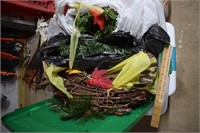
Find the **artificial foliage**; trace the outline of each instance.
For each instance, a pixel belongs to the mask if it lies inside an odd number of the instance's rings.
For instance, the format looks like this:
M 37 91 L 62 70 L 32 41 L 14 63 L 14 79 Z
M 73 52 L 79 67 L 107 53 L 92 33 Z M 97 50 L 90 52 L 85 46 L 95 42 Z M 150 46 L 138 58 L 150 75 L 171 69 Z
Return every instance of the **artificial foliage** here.
M 128 55 L 132 54 L 132 53 L 131 49 L 126 47 L 122 48 L 117 47 L 117 46 L 101 43 L 94 39 L 90 40 L 81 40 L 80 38 L 79 43 L 79 45 L 77 49 L 77 56 L 80 55 L 84 55 L 97 53 L 106 52 L 113 52 L 124 55 Z
M 99 25 L 94 25 L 93 22 L 94 16 L 89 12 L 88 12 L 84 14 L 78 18 L 77 17 L 76 26 L 79 27 L 80 33 L 85 34 L 93 35 L 96 39 L 98 39 L 106 35 L 108 35 L 113 32 L 116 27 L 116 21 L 117 21 L 116 19 L 118 15 L 117 12 L 110 8 L 104 8 L 103 16 L 104 16 L 106 20 L 105 24 L 105 28 L 102 30 L 101 31 Z
M 59 51 L 59 55 L 62 57 L 68 57 L 69 49 L 69 48 L 66 44 L 64 40 L 62 40 L 61 42 L 60 40 Z
M 61 41 L 59 49 L 59 56 L 67 58 L 69 61 L 69 66 L 63 67 L 58 67 L 51 64 L 46 70 L 46 76 L 38 86 L 41 88 L 47 88 L 54 92 L 54 98 L 49 104 L 51 110 L 59 114 L 62 120 L 77 120 L 81 123 L 84 123 L 90 120 L 97 119 L 104 119 L 108 115 L 116 115 L 120 116 L 125 115 L 129 115 L 134 108 L 151 101 L 154 99 L 155 85 L 156 84 L 155 80 L 157 77 L 157 59 L 150 53 L 145 51 L 141 51 L 137 53 L 133 53 L 132 49 L 126 44 L 121 43 L 119 44 L 110 44 L 106 42 L 102 43 L 101 39 L 106 39 L 106 35 L 115 36 L 110 42 L 114 39 L 123 39 L 127 42 L 131 42 L 133 38 L 131 37 L 127 39 L 126 32 L 125 34 L 120 32 L 119 38 L 117 34 L 110 34 L 115 30 L 118 13 L 109 7 L 103 8 L 102 14 L 99 14 L 89 8 L 89 11 L 83 14 L 80 14 L 80 5 L 75 7 L 77 12 L 74 21 L 69 45 Z M 115 53 L 122 55 L 124 60 L 112 68 L 102 69 L 95 68 L 92 74 L 82 70 L 82 71 L 75 70 L 73 67 L 76 57 L 80 57 L 84 58 L 90 55 L 105 52 Z M 98 22 L 98 15 L 104 18 L 102 22 Z M 85 65 L 85 70 L 87 69 L 88 64 L 81 63 L 81 65 Z M 96 58 L 90 62 L 95 62 Z M 106 64 L 111 60 L 107 60 Z M 103 24 L 105 19 L 105 25 Z
M 92 74 L 91 79 L 87 80 L 87 85 L 89 85 L 103 88 L 104 89 L 108 89 L 113 87 L 111 80 L 107 77 L 106 76 L 105 74 L 107 73 L 107 70 L 98 70 L 98 68 L 95 68 L 95 69 Z
M 120 48 L 117 46 L 106 44 L 99 42 L 95 39 L 91 39 L 85 40 L 80 38 L 78 44 L 77 49 L 76 56 L 81 56 L 97 53 L 108 52 L 112 52 L 123 55 L 131 55 L 132 53 L 131 49 L 127 47 L 121 48 Z M 69 57 L 69 44 L 67 44 L 63 41 L 61 41 L 59 47 L 60 45 L 59 50 L 59 56 L 64 57 Z
M 80 98 L 72 99 L 69 100 L 65 103 L 64 103 L 59 99 L 55 97 L 54 97 L 52 101 L 48 103 L 52 111 L 59 113 L 60 116 L 62 120 L 68 120 L 72 119 L 74 120 L 78 120 L 78 122 L 83 124 L 88 121 L 94 119 L 104 119 L 107 112 L 99 112 L 94 110 L 91 101 L 91 96 L 89 95 L 81 95 Z

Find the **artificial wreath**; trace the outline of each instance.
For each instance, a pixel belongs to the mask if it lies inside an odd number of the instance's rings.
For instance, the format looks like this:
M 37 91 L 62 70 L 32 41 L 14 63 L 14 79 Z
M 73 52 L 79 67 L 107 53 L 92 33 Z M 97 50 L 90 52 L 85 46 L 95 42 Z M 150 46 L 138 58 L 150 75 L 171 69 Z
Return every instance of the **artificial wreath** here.
M 48 63 L 49 67 L 45 70 L 45 74 L 38 86 L 40 88 L 48 88 L 54 92 L 54 98 L 49 104 L 49 105 L 53 111 L 58 112 L 62 119 L 66 120 L 73 119 L 83 122 L 96 118 L 103 119 L 107 115 L 116 115 L 121 116 L 130 114 L 132 110 L 136 107 L 152 101 L 156 92 L 157 78 L 158 68 L 157 57 L 149 51 L 144 49 L 137 51 L 133 50 L 135 38 L 128 32 L 121 31 L 113 32 L 116 27 L 118 13 L 110 7 L 101 7 L 84 4 L 89 10 L 81 15 L 80 11 L 81 3 L 78 5 L 74 6 L 76 10 L 76 14 L 74 16 L 73 28 L 71 34 L 60 34 L 53 37 L 41 48 L 39 53 L 40 57 Z

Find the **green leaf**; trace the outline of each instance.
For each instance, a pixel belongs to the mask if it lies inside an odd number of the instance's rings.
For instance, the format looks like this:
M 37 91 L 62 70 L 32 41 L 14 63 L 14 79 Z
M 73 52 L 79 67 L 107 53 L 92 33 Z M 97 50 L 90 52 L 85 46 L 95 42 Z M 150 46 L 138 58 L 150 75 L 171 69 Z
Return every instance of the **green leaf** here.
M 80 33 L 78 29 L 78 27 L 76 27 L 76 21 L 80 14 L 80 5 L 78 5 L 78 10 L 76 16 L 74 20 L 72 31 L 70 42 L 70 47 L 69 62 L 69 68 L 72 69 L 73 69 L 74 60 L 75 60 L 76 51 L 78 43 Z

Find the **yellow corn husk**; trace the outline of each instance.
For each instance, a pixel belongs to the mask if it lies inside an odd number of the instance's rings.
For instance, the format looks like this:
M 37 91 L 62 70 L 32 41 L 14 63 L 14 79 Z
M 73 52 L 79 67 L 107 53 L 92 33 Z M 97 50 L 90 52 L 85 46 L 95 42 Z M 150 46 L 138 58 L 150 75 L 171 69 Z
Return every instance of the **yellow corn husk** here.
M 77 9 L 77 13 L 73 23 L 72 31 L 70 41 L 70 45 L 69 60 L 69 68 L 72 69 L 74 64 L 75 57 L 78 43 L 80 33 L 78 29 L 75 24 L 77 19 L 80 15 L 80 4 L 75 5 L 78 7 L 76 7 Z
M 66 94 L 68 98 L 73 98 L 73 96 L 69 93 L 64 85 L 63 79 L 59 76 L 58 75 L 57 73 L 66 69 L 67 68 L 60 67 L 54 66 L 56 65 L 51 64 L 45 71 L 46 74 L 51 83 L 61 91 L 65 94 Z
M 135 82 L 137 82 L 139 79 L 139 75 L 135 77 L 135 78 L 124 85 L 124 89 L 127 91 L 131 90 L 134 86 Z
M 108 70 L 108 73 L 113 73 L 121 70 L 128 62 L 140 54 L 137 54 L 139 53 L 135 54 L 128 58 L 124 60 L 118 64 Z
M 96 6 L 93 6 L 83 2 L 80 2 L 80 5 L 88 8 L 89 9 L 94 9 L 100 13 L 102 14 L 104 11 L 104 9 L 100 7 Z
M 145 90 L 155 95 L 156 95 L 157 91 L 158 81 L 158 75 L 157 75 L 153 85 L 149 85 L 145 87 L 141 88 L 136 88 L 140 90 Z
M 147 82 L 149 83 L 144 87 L 136 87 L 137 89 L 144 90 L 148 91 L 153 94 L 156 94 L 156 85 L 155 85 L 157 82 L 158 78 L 157 73 L 159 72 L 154 72 L 158 69 L 157 68 L 156 66 L 151 66 L 152 64 L 155 65 L 156 62 L 157 64 L 157 60 L 154 56 L 152 59 L 151 57 L 151 65 L 143 72 L 148 71 L 149 71 L 148 75 L 147 73 L 142 73 L 144 72 L 141 73 L 137 76 L 131 81 L 130 81 L 124 85 L 124 89 L 128 91 L 134 87 L 135 87 L 135 84 L 140 84 L 141 82 L 141 85 L 144 79 L 146 83 Z M 148 77 L 147 78 L 144 76 L 150 76 L 150 77 L 154 77 L 154 79 L 150 79 L 152 78 L 149 79 Z
M 83 72 L 75 69 L 70 70 L 72 69 L 67 70 L 66 71 L 64 71 L 70 75 L 73 74 L 78 74 Z
M 125 65 L 115 79 L 114 78 L 113 84 L 116 88 L 120 88 L 119 87 L 124 85 L 135 78 L 136 76 L 145 70 L 151 65 L 151 61 L 147 54 L 141 51 L 142 52 L 137 53 L 137 55 L 136 55 L 127 61 Z

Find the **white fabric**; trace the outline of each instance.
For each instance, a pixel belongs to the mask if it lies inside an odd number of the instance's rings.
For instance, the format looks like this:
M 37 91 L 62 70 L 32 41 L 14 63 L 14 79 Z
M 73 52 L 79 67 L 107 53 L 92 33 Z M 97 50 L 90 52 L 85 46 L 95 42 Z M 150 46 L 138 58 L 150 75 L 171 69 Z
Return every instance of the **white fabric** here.
M 157 24 L 166 30 L 165 18 L 162 3 L 159 1 L 161 0 L 126 0 L 125 10 L 124 10 L 122 18 L 120 19 L 119 20 L 117 27 L 115 31 L 121 30 L 129 32 L 131 32 L 129 33 L 139 39 L 143 36 L 143 35 L 152 25 Z
M 57 0 L 55 1 L 56 5 L 56 10 L 53 21 L 57 21 L 57 23 L 64 32 L 65 33 L 71 34 L 74 18 L 74 17 L 76 13 L 73 7 L 75 3 L 79 2 L 83 2 L 90 5 L 102 7 L 110 7 L 117 11 L 119 15 L 117 19 L 116 28 L 113 32 L 115 32 L 121 30 L 128 32 L 130 32 L 130 34 L 134 36 L 138 39 L 142 38 L 143 35 L 152 25 L 157 24 L 161 27 L 166 30 L 166 26 L 164 13 L 163 6 L 160 0 Z M 66 15 L 64 15 L 64 11 L 65 5 L 69 5 L 71 7 L 68 11 Z M 88 10 L 85 6 L 81 6 L 81 14 L 84 14 Z M 48 38 L 55 35 L 51 34 L 53 33 L 48 33 L 50 34 Z M 50 30 L 52 31 L 53 26 L 51 26 Z

